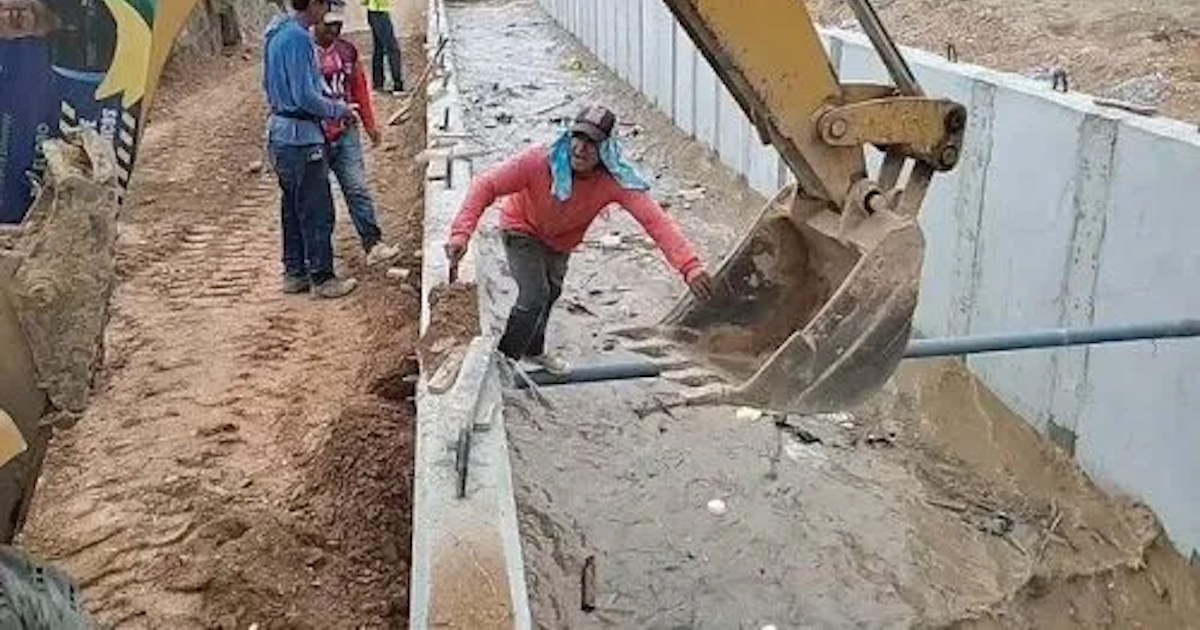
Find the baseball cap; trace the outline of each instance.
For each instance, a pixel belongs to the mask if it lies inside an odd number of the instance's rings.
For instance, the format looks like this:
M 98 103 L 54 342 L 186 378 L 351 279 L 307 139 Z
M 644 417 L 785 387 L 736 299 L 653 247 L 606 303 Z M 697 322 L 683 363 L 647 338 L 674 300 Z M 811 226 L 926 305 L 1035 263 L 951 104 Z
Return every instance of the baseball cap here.
M 597 143 L 603 142 L 610 137 L 616 121 L 615 114 L 610 110 L 602 106 L 589 106 L 580 112 L 576 117 L 570 129 L 572 134 L 581 134 Z
M 343 5 L 340 3 L 331 3 L 329 11 L 325 15 L 323 19 L 325 24 L 336 24 L 340 25 L 344 23 L 346 17 L 343 11 Z

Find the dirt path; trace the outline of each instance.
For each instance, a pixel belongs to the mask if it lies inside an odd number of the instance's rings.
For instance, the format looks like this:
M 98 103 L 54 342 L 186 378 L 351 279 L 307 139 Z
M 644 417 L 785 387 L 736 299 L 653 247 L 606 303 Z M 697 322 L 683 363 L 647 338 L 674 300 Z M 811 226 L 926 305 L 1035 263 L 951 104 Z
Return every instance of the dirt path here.
M 406 619 L 413 411 L 408 395 L 419 307 L 416 288 L 385 277 L 384 268 L 367 269 L 344 208 L 338 208 L 340 269 L 364 281 L 352 298 L 334 303 L 279 293 L 277 188 L 272 174 L 261 169 L 264 105 L 256 50 L 177 73 L 187 79 L 169 82 L 145 136 L 141 161 L 123 220 L 119 264 L 123 279 L 115 298 L 106 360 L 94 405 L 80 425 L 56 438 L 22 543 L 65 568 L 82 583 L 89 608 L 104 627 L 188 628 L 193 627 L 394 627 Z M 388 146 L 369 154 L 384 236 L 410 252 L 420 252 L 423 172 L 410 160 L 424 145 L 423 110 L 409 124 L 389 130 Z M 405 15 L 408 76 L 420 71 L 423 17 Z M 396 103 L 389 96 L 378 100 L 385 116 Z M 413 253 L 395 264 L 419 269 Z
M 1200 124 L 1200 3 L 1195 1 L 1143 0 L 1128 2 L 1121 0 L 950 0 L 936 4 L 923 0 L 889 0 L 875 3 L 890 32 L 903 44 L 943 53 L 949 43 L 955 47 L 961 61 L 1048 79 L 1050 68 L 1066 69 L 1072 88 L 1162 107 L 1165 114 Z M 828 24 L 849 25 L 854 19 L 842 0 L 814 0 L 814 15 Z

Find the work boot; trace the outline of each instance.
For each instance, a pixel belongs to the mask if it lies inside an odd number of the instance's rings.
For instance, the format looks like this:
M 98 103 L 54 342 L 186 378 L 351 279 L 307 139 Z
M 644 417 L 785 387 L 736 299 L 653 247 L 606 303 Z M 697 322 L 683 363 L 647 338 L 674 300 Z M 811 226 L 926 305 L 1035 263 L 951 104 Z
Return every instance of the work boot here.
M 308 292 L 311 286 L 310 279 L 306 276 L 295 276 L 284 274 L 282 290 L 286 294 L 296 294 Z
M 342 279 L 334 277 L 315 285 L 313 288 L 314 297 L 324 299 L 334 299 L 346 296 L 356 288 L 357 284 L 357 280 L 353 278 Z
M 541 367 L 547 372 L 554 375 L 559 376 L 563 375 L 569 372 L 570 366 L 566 361 L 558 357 L 544 353 L 541 355 L 524 357 L 526 361 L 533 364 Z
M 381 242 L 375 244 L 369 251 L 366 257 L 366 265 L 373 266 L 392 259 L 396 257 L 400 254 L 400 250 L 397 246 L 385 244 Z

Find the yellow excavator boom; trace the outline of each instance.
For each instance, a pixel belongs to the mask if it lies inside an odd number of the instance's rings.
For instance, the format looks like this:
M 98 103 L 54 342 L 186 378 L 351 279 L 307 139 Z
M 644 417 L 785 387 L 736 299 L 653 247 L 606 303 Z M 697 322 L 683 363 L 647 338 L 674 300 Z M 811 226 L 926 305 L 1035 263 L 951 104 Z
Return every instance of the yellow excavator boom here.
M 950 100 L 926 97 L 868 0 L 847 0 L 891 76 L 893 84 L 846 84 L 839 82 L 805 4 L 799 0 L 761 0 L 741 4 L 720 0 L 663 0 L 744 111 L 763 140 L 774 147 L 797 179 L 768 203 L 755 224 L 722 263 L 716 275 L 719 288 L 716 298 L 702 303 L 687 294 L 657 327 L 622 331 L 637 340 L 630 347 L 659 357 L 675 351 L 722 376 L 720 385 L 688 394 L 686 402 L 739 404 L 790 412 L 828 411 L 855 405 L 876 390 L 894 371 L 910 335 L 924 255 L 924 240 L 916 219 L 933 174 L 956 166 L 967 120 L 965 107 Z M 877 179 L 870 178 L 866 164 L 866 147 L 879 148 L 885 155 Z

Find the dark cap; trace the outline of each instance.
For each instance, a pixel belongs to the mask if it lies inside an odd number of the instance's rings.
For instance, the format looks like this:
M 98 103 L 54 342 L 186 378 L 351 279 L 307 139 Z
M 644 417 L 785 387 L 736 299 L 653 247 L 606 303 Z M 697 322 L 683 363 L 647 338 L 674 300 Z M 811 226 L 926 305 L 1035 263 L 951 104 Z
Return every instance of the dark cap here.
M 581 134 L 597 143 L 603 142 L 610 137 L 616 122 L 615 113 L 602 106 L 591 106 L 586 108 L 577 115 L 571 127 L 571 134 Z

